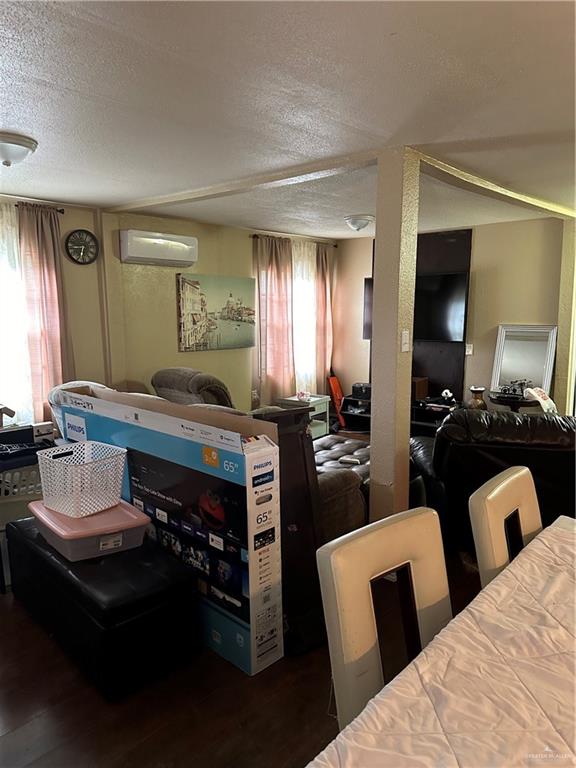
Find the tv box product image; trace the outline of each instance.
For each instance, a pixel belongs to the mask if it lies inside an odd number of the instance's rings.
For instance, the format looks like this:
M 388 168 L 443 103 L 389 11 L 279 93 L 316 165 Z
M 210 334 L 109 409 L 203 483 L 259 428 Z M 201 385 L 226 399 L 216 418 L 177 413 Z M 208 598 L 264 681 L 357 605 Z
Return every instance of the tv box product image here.
M 82 518 L 72 518 L 49 509 L 40 501 L 34 501 L 27 506 L 36 519 L 38 529 L 49 544 L 68 560 L 73 562 L 95 558 L 141 546 L 146 528 L 150 521 L 148 516 L 123 500 L 117 505 L 94 515 Z

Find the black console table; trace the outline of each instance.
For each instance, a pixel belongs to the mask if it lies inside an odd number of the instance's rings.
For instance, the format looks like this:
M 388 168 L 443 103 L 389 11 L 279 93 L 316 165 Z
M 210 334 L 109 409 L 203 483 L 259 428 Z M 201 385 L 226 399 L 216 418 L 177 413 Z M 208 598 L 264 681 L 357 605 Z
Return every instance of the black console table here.
M 341 406 L 341 413 L 345 421 L 346 429 L 350 431 L 370 433 L 371 407 L 371 401 L 369 400 L 356 398 L 350 395 L 343 398 Z
M 461 405 L 455 404 L 448 406 L 420 401 L 412 404 L 411 409 L 411 421 L 410 436 L 434 436 L 438 428 L 446 416 Z
M 459 402 L 449 405 L 431 403 L 424 401 L 415 401 L 411 407 L 411 427 L 410 436 L 425 435 L 433 436 L 445 417 L 453 410 L 462 406 Z M 341 411 L 346 425 L 345 430 L 352 432 L 370 433 L 371 401 L 357 398 L 350 395 L 343 398 Z

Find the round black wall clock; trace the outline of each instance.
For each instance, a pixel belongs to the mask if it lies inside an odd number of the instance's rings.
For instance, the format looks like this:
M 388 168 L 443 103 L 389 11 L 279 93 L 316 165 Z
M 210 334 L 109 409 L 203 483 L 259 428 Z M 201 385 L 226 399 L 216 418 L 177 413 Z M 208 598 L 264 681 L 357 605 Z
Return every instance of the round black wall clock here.
M 95 235 L 87 230 L 79 229 L 71 231 L 66 238 L 65 245 L 66 254 L 72 261 L 78 264 L 85 265 L 93 263 L 97 259 L 99 252 L 99 244 Z

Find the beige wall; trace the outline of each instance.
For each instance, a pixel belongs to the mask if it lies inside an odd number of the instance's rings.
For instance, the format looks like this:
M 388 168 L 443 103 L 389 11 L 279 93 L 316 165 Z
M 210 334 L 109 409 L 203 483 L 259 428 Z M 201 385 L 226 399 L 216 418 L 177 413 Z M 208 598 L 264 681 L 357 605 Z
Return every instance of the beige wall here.
M 61 260 L 68 321 L 67 328 L 72 340 L 76 377 L 84 380 L 103 382 L 105 377 L 104 371 L 103 342 L 98 273 L 98 263 L 88 265 L 77 265 L 64 255 L 64 245 L 67 234 L 75 229 L 86 229 L 94 232 L 96 227 L 95 214 L 92 210 L 79 208 L 66 208 L 60 220 L 62 239 Z
M 200 352 L 179 352 L 177 342 L 176 274 L 183 268 L 134 265 L 122 264 L 121 269 L 123 288 L 124 313 L 125 379 L 149 384 L 152 374 L 160 368 L 176 366 L 195 368 L 214 375 L 223 380 L 229 388 L 235 405 L 243 409 L 250 409 L 252 350 L 246 349 Z M 116 228 L 111 234 L 117 240 L 119 229 L 139 229 L 194 236 L 198 238 L 199 260 L 187 273 L 252 276 L 252 242 L 248 232 L 212 225 L 207 225 L 181 220 L 169 220 L 145 216 L 123 215 L 117 218 Z
M 558 320 L 559 287 L 562 246 L 562 222 L 554 219 L 539 219 L 474 227 L 473 233 L 470 293 L 466 342 L 473 344 L 473 355 L 466 357 L 465 374 L 465 394 L 470 385 L 479 384 L 489 388 L 498 326 L 502 323 L 556 324 Z M 345 393 L 350 391 L 353 382 L 368 380 L 369 362 L 369 342 L 362 340 L 363 281 L 371 273 L 372 243 L 370 237 L 339 241 L 336 259 L 336 281 L 334 295 L 334 323 L 335 333 L 333 367 L 340 379 Z
M 245 276 L 252 276 L 252 241 L 247 231 L 181 220 L 132 214 L 128 215 L 103 214 L 101 233 L 103 263 L 86 266 L 75 265 L 62 255 L 65 293 L 68 306 L 68 329 L 72 336 L 76 366 L 76 377 L 105 382 L 106 352 L 103 331 L 98 269 L 106 289 L 102 301 L 107 308 L 110 342 L 110 382 L 114 385 L 129 382 L 145 385 L 151 392 L 150 379 L 154 372 L 163 367 L 182 366 L 200 369 L 221 379 L 228 385 L 237 408 L 250 408 L 252 349 L 180 353 L 177 344 L 176 275 L 182 268 L 122 264 L 119 258 L 119 230 L 129 228 L 194 236 L 198 238 L 199 261 L 185 272 Z M 73 228 L 85 228 L 98 233 L 98 221 L 95 213 L 87 209 L 66 209 L 61 222 L 63 239 Z
M 350 393 L 352 384 L 356 382 L 365 382 L 369 380 L 370 341 L 362 339 L 364 278 L 372 275 L 372 238 L 358 238 L 339 241 L 336 252 L 335 282 L 333 304 L 334 337 L 333 360 L 333 370 L 340 380 L 344 394 Z
M 490 386 L 498 324 L 557 324 L 562 246 L 562 223 L 554 219 L 537 219 L 525 221 L 479 226 L 473 229 L 471 272 L 467 333 L 467 341 L 474 345 L 473 355 L 466 358 L 465 373 L 465 394 L 471 385 Z

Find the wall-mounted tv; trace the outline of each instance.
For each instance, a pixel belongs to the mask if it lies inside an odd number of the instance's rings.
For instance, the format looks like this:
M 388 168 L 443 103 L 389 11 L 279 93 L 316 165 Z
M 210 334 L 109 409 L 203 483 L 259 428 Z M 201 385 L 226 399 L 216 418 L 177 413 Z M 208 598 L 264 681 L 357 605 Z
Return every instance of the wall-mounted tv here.
M 416 276 L 416 282 L 414 316 L 414 340 L 431 341 L 463 342 L 465 338 L 468 288 L 468 273 L 440 273 L 438 274 L 421 274 Z

